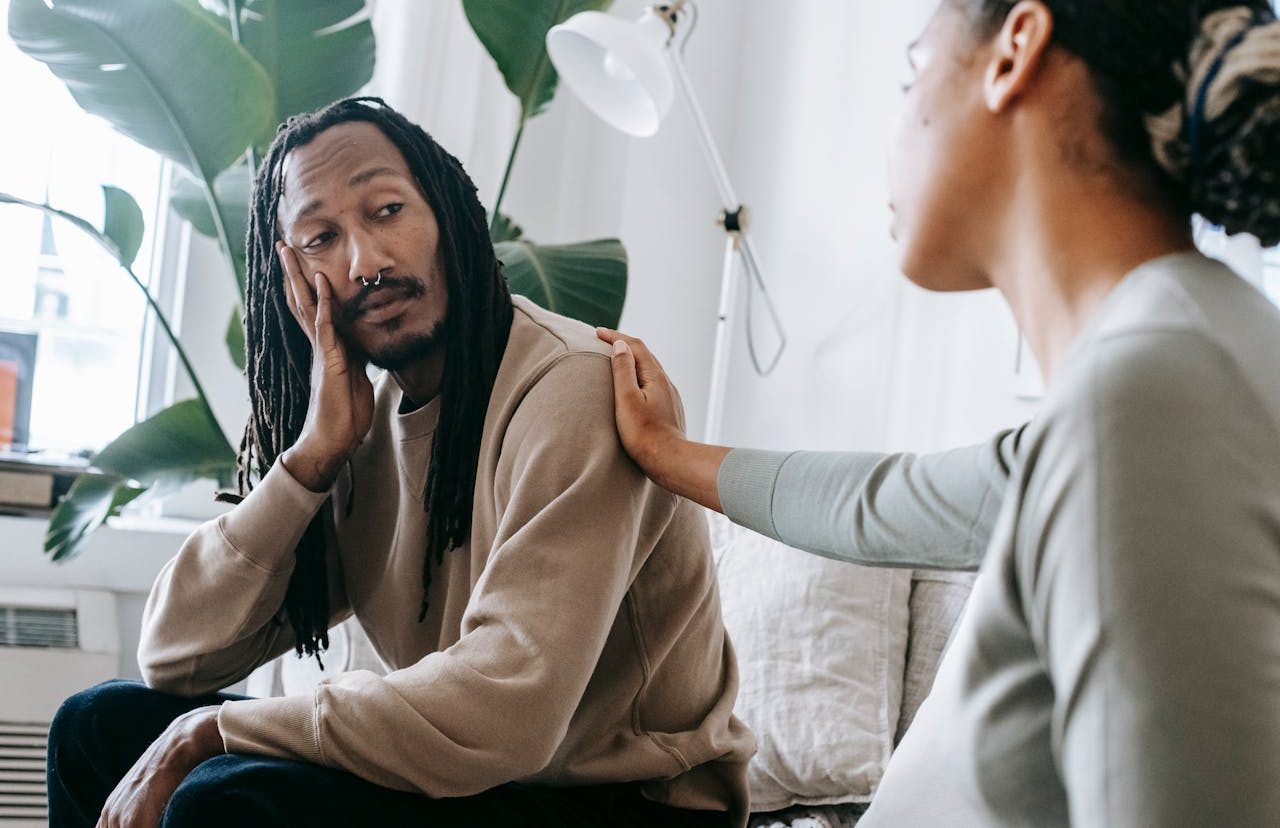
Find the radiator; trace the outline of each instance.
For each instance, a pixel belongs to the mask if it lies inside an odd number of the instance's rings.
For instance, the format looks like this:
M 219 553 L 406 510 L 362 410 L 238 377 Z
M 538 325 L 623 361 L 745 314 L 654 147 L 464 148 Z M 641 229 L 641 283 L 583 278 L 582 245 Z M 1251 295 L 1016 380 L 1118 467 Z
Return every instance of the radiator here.
M 0 588 L 0 828 L 24 828 L 47 825 L 45 774 L 46 743 L 50 723 L 63 698 L 114 676 L 118 672 L 119 642 L 114 595 L 101 591 Z

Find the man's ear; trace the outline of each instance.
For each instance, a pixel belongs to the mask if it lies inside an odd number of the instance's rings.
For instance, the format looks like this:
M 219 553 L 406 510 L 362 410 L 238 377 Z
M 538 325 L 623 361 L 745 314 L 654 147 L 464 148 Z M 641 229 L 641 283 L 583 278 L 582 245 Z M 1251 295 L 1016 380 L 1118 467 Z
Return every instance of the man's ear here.
M 1053 13 L 1039 0 L 1021 0 L 1009 13 L 995 41 L 989 65 L 984 78 L 984 100 L 992 113 L 1001 113 L 1029 87 L 1042 64 L 1051 41 L 1053 26 Z

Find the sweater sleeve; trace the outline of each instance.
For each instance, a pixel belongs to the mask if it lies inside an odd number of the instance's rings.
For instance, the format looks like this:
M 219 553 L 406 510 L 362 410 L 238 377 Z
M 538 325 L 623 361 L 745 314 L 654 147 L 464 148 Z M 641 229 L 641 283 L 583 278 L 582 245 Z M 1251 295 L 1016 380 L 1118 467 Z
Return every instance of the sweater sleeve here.
M 145 682 L 151 687 L 187 697 L 209 693 L 239 681 L 259 665 L 294 647 L 292 628 L 277 621 L 294 566 L 295 548 L 309 522 L 321 509 L 328 494 L 309 492 L 277 462 L 254 490 L 235 508 L 198 528 L 157 577 L 145 606 L 138 656 Z M 335 623 L 346 613 L 335 547 L 328 550 L 330 605 Z
M 622 450 L 613 423 L 610 364 L 605 355 L 577 354 L 564 357 L 529 390 L 504 433 L 493 493 L 498 511 L 497 534 L 462 618 L 461 637 L 453 646 L 385 676 L 357 670 L 325 681 L 309 696 L 227 702 L 218 719 L 229 750 L 295 758 L 344 769 L 379 785 L 441 797 L 466 796 L 537 773 L 551 760 L 584 693 L 632 580 L 672 520 L 676 499 L 648 483 Z
M 834 559 L 862 564 L 930 569 L 977 569 L 985 554 L 1004 496 L 1023 429 L 1002 432 L 984 444 L 931 455 L 811 452 L 788 453 L 738 449 L 727 455 L 718 474 L 718 490 L 726 516 L 735 522 L 800 549 Z
M 1026 502 L 1018 528 L 1017 586 L 1029 629 L 1052 680 L 1052 747 L 1065 787 L 1072 822 L 1084 825 L 1280 825 L 1280 727 L 1275 726 L 1280 637 L 1280 435 L 1267 411 L 1224 350 L 1191 330 L 1118 335 L 1095 350 L 1073 405 L 1028 441 Z

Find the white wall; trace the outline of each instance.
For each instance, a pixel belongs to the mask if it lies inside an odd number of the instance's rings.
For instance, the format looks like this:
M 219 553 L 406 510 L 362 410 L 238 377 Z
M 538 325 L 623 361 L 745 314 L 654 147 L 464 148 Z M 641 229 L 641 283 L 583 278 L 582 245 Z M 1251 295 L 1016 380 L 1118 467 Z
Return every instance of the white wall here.
M 1033 407 L 1017 398 L 1014 365 L 1018 338 L 1007 307 L 996 294 L 933 296 L 909 284 L 898 270 L 896 248 L 889 236 L 887 160 L 905 73 L 905 50 L 936 6 L 936 0 L 900 0 L 894 3 L 853 3 L 840 0 L 800 0 L 779 15 L 777 4 L 751 0 L 745 4 L 744 54 L 753 56 L 742 64 L 743 106 L 734 132 L 739 186 L 757 216 L 754 232 L 770 271 L 771 287 L 789 330 L 790 348 L 773 377 L 755 376 L 741 347 L 736 350 L 725 421 L 726 441 L 775 448 L 929 450 L 972 441 L 1028 417 Z
M 502 211 L 513 216 L 534 240 L 558 243 L 613 236 L 623 240 L 630 258 L 630 280 L 622 327 L 650 341 L 685 394 L 690 423 L 702 423 L 713 344 L 722 236 L 715 223 L 720 207 L 687 114 L 678 100 L 660 134 L 648 139 L 629 139 L 598 121 L 563 87 L 547 112 L 529 122 Z M 495 199 L 519 111 L 495 66 L 468 26 L 458 2 L 423 4 L 408 0 L 379 0 L 375 18 L 383 68 L 375 78 L 373 89 L 422 125 L 467 166 L 487 206 Z M 741 91 L 737 76 L 744 20 L 735 1 L 709 0 L 703 3 L 697 48 L 689 48 L 689 68 L 718 138 L 729 150 Z M 638 0 L 618 0 L 612 12 L 628 18 L 638 16 L 647 4 Z M 409 53 L 408 72 L 392 71 L 389 55 Z M 424 46 L 416 49 L 400 45 L 407 38 Z

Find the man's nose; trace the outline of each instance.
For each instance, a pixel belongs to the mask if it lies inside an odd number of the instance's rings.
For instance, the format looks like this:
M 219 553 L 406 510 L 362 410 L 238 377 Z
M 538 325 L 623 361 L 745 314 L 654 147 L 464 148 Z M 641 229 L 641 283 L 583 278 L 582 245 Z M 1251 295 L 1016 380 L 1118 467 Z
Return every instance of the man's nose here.
M 366 234 L 351 234 L 350 239 L 350 258 L 349 281 L 362 285 L 366 282 L 371 283 L 377 280 L 378 276 L 392 270 L 393 262 L 372 237 Z

